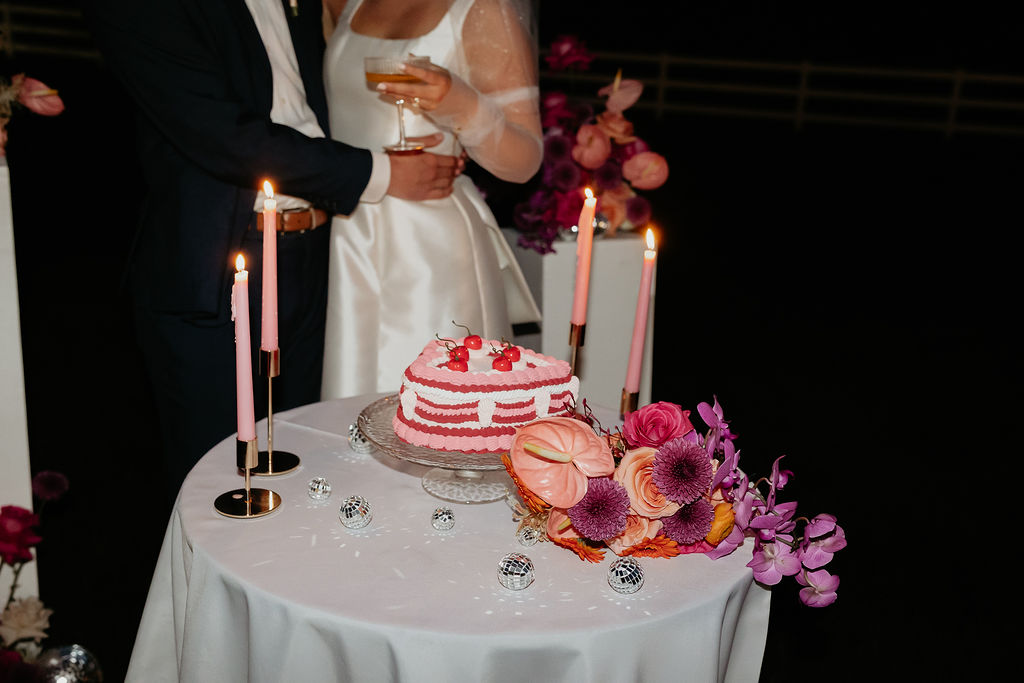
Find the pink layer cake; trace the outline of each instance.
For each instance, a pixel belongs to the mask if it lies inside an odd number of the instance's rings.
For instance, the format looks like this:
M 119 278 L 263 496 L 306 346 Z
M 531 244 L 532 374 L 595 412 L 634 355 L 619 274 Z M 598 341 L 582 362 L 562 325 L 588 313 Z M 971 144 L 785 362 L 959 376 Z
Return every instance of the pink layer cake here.
M 484 340 L 480 349 L 470 349 L 465 371 L 448 368 L 450 344 L 435 340 L 430 342 L 404 373 L 399 395 L 399 405 L 393 423 L 395 434 L 405 442 L 437 450 L 473 453 L 497 453 L 507 451 L 517 427 L 541 417 L 561 414 L 576 402 L 579 388 L 579 379 L 572 375 L 567 362 L 518 347 L 519 357 L 508 371 L 492 368 L 493 349 L 501 348 L 501 342 Z

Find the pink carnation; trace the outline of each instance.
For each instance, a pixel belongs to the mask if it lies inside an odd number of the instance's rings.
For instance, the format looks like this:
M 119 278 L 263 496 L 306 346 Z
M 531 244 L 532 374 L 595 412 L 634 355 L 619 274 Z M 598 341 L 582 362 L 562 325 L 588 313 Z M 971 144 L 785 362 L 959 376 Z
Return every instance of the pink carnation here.
M 656 448 L 670 440 L 684 435 L 694 428 L 688 418 L 690 411 L 684 410 L 677 404 L 665 402 L 656 402 L 645 406 L 626 416 L 624 423 L 624 433 L 629 444 L 633 447 L 646 446 Z
M 654 152 L 646 151 L 635 154 L 623 164 L 623 176 L 637 189 L 655 189 L 661 186 L 668 178 L 668 164 L 664 157 Z

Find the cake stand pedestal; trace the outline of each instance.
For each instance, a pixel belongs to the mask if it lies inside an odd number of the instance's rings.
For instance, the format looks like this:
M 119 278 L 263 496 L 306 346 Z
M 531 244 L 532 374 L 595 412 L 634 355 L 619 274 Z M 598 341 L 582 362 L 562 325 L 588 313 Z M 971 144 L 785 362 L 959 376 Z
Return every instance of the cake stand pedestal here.
M 379 449 L 399 459 L 432 467 L 422 477 L 423 488 L 432 495 L 446 501 L 471 504 L 492 502 L 505 499 L 512 484 L 498 453 L 468 453 L 441 451 L 412 445 L 400 440 L 393 431 L 392 421 L 396 414 L 399 402 L 397 394 L 380 398 L 364 408 L 357 420 L 357 426 L 362 434 Z

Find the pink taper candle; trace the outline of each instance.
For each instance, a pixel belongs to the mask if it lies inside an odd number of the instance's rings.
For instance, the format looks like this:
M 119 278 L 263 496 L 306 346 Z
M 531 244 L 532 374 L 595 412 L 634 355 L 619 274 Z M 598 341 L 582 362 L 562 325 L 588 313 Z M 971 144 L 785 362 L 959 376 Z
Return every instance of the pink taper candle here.
M 265 196 L 263 214 L 264 237 L 263 246 L 262 326 L 261 349 L 265 351 L 278 351 L 278 311 L 276 231 L 276 203 L 272 185 L 266 180 L 263 185 Z
M 246 270 L 244 258 L 240 253 L 236 260 L 237 271 L 232 289 L 232 315 L 235 325 L 236 363 L 236 389 L 238 441 L 250 441 L 256 438 L 255 427 L 252 370 L 252 355 L 250 337 L 248 286 L 248 274 Z
M 586 195 L 579 219 L 577 237 L 577 254 L 575 288 L 570 323 L 577 325 L 583 325 L 586 321 L 586 317 L 593 238 L 593 223 L 597 201 L 590 189 L 586 188 Z
M 637 393 L 639 388 L 650 297 L 656 255 L 653 231 L 649 227 L 646 233 L 647 248 L 644 253 L 644 258 L 630 350 L 624 389 L 630 393 Z

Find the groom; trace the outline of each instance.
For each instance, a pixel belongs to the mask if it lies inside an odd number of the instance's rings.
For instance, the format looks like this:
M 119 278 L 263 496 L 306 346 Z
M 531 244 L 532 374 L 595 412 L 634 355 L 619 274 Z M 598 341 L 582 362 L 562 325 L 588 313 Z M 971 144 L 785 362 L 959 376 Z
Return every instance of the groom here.
M 235 431 L 234 337 L 229 294 L 238 252 L 246 258 L 254 347 L 259 345 L 262 240 L 257 189 L 270 178 L 279 200 L 278 273 L 281 374 L 274 382 L 274 411 L 320 400 L 330 215 L 351 213 L 359 201 L 379 201 L 386 193 L 413 200 L 447 197 L 462 161 L 449 156 L 430 154 L 391 157 L 330 140 L 322 70 L 324 44 L 321 0 L 84 0 L 85 13 L 106 63 L 138 106 L 137 142 L 147 189 L 129 271 L 137 334 L 158 409 L 168 494 L 172 500 L 187 472 L 209 448 Z M 267 414 L 266 381 L 255 382 L 257 419 Z

